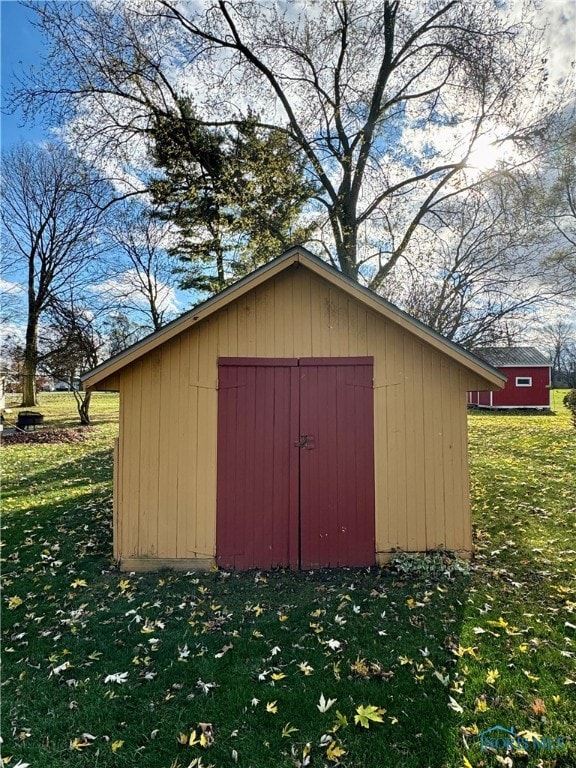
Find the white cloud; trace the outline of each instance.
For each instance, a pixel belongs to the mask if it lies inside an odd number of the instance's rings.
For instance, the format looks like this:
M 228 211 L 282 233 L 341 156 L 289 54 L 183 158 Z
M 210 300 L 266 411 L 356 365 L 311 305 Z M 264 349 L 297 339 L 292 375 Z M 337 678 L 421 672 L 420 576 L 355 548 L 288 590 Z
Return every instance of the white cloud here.
M 576 3 L 572 0 L 543 0 L 540 13 L 542 20 L 546 22 L 545 40 L 549 49 L 548 56 L 548 68 L 552 79 L 555 83 L 561 78 L 569 76 L 576 58 Z
M 144 290 L 142 277 L 135 268 L 128 269 L 114 277 L 101 282 L 92 286 L 92 291 L 102 296 L 107 296 L 116 301 L 125 303 L 126 308 L 141 312 L 148 312 L 149 302 Z M 153 285 L 156 296 L 156 303 L 161 312 L 171 316 L 175 315 L 182 311 L 175 289 L 162 281 L 153 279 Z
M 12 296 L 24 296 L 25 291 L 24 287 L 19 283 L 11 281 L 6 280 L 0 277 L 0 294 L 6 294 Z

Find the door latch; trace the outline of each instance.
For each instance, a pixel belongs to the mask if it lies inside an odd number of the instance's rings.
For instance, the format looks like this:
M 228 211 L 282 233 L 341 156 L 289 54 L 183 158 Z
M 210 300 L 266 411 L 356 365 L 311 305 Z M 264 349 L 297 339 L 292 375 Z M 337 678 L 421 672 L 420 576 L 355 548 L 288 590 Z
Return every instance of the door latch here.
M 304 434 L 306 435 L 301 435 L 298 441 L 294 443 L 295 447 L 303 449 L 310 450 L 314 448 L 313 441 L 313 435 Z

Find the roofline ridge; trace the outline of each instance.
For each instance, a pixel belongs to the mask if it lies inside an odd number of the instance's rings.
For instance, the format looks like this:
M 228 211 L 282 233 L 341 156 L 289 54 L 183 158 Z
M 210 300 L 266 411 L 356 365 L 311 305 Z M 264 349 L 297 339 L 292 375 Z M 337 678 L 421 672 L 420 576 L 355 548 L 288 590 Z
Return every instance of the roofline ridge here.
M 82 384 L 88 382 L 89 387 L 114 374 L 143 355 L 187 329 L 227 304 L 230 299 L 238 298 L 267 280 L 281 273 L 293 264 L 301 264 L 332 282 L 336 282 L 356 298 L 413 333 L 480 375 L 484 375 L 494 384 L 503 383 L 506 377 L 490 363 L 439 333 L 365 286 L 361 285 L 301 245 L 295 245 L 241 279 L 187 311 L 158 330 L 153 332 L 116 355 L 104 361 L 80 377 Z

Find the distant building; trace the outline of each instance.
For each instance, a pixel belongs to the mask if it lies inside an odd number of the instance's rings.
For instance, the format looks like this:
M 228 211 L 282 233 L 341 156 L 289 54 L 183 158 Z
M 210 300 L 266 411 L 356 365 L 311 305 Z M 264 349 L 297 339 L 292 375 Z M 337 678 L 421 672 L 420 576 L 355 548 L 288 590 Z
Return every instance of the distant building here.
M 474 350 L 475 354 L 505 375 L 507 379 L 504 389 L 499 391 L 468 391 L 468 404 L 479 408 L 500 409 L 516 409 L 520 408 L 539 409 L 550 409 L 551 361 L 534 347 L 487 347 Z

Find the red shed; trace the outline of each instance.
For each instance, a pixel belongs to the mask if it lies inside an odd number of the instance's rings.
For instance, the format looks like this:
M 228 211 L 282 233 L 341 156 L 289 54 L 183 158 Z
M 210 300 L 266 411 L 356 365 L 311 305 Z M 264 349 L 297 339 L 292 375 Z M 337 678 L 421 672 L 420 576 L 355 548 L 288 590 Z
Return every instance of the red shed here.
M 475 350 L 475 354 L 503 373 L 508 379 L 503 391 L 473 391 L 468 393 L 468 404 L 482 408 L 499 409 L 515 409 L 519 408 L 550 409 L 551 361 L 534 347 L 490 347 Z

